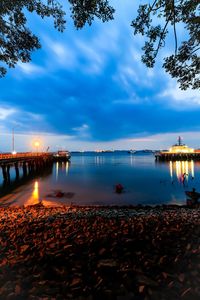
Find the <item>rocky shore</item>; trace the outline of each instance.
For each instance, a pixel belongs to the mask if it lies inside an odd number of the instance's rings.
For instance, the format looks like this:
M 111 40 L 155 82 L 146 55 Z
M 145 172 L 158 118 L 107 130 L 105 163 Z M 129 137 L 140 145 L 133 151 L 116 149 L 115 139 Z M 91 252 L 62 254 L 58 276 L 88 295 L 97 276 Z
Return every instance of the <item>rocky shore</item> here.
M 126 208 L 109 207 L 57 207 L 47 208 L 40 205 L 24 208 L 1 208 L 0 213 L 0 299 L 91 299 L 150 299 L 154 300 L 159 299 L 186 299 L 191 300 L 200 299 L 200 209 L 170 206 Z

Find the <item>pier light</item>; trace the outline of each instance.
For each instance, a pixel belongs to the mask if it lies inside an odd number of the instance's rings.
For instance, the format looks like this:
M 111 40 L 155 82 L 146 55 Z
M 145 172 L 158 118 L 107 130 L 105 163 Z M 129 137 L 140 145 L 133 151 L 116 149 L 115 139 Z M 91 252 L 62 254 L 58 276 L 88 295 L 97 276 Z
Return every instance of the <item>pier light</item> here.
M 183 145 L 179 145 L 181 146 L 177 145 L 172 146 L 169 150 L 170 153 L 193 153 L 194 151 L 194 149 L 192 148 L 187 147 L 189 146 Z
M 18 153 L 16 151 L 12 151 L 12 154 L 15 155 Z
M 35 148 L 36 146 L 36 150 L 38 153 L 38 149 L 40 145 L 39 141 L 36 141 L 34 144 Z

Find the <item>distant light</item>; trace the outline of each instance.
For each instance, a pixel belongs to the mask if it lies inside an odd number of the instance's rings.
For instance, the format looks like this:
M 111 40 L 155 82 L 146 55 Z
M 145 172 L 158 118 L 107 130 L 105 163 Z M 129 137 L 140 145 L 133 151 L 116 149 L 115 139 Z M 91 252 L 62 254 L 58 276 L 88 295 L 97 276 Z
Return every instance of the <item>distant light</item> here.
M 18 153 L 15 151 L 13 151 L 12 154 L 15 155 Z

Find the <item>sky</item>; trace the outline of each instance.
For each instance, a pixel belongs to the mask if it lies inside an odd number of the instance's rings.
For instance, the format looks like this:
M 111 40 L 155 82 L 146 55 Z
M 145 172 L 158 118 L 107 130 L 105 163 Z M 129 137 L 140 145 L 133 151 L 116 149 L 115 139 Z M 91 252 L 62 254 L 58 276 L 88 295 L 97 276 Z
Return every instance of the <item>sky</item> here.
M 29 15 L 28 23 L 33 32 L 38 36 L 43 48 L 33 53 L 31 62 L 27 64 L 19 63 L 16 68 L 8 70 L 6 77 L 0 80 L 0 151 L 12 151 L 12 131 L 14 131 L 15 151 L 34 151 L 34 141 L 40 141 L 40 150 L 45 150 L 49 146 L 51 151 L 62 149 L 76 150 L 119 149 L 166 149 L 176 142 L 178 135 L 182 137 L 185 143 L 194 148 L 200 148 L 200 125 L 199 121 L 200 109 L 200 96 L 199 91 L 191 90 L 183 91 L 179 89 L 177 82 L 162 70 L 162 59 L 174 49 L 173 39 L 169 38 L 164 49 L 163 47 L 154 69 L 148 69 L 141 62 L 141 51 L 144 41 L 142 37 L 133 35 L 133 29 L 130 25 L 132 20 L 136 15 L 139 1 L 123 0 L 113 4 L 116 9 L 115 20 L 105 23 L 95 20 L 92 26 L 86 26 L 81 30 L 76 30 L 68 13 L 65 33 L 59 33 L 54 29 L 52 20 L 48 19 L 41 20 L 37 15 Z M 184 33 L 184 29 L 180 25 L 179 30 L 180 35 Z

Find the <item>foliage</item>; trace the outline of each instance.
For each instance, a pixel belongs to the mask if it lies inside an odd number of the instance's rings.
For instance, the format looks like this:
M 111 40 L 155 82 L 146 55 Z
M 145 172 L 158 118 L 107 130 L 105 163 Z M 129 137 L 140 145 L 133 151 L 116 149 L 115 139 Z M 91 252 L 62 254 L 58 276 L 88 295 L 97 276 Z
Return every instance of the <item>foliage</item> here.
M 43 18 L 46 17 L 53 17 L 54 21 L 54 25 L 56 29 L 62 32 L 65 28 L 65 13 L 59 1 L 55 0 L 0 0 L 0 61 L 4 63 L 0 68 L 0 77 L 2 77 L 6 74 L 6 70 L 5 66 L 6 64 L 10 67 L 14 67 L 18 61 L 27 62 L 31 61 L 31 52 L 41 47 L 38 37 L 31 32 L 27 26 L 27 11 L 32 13 L 34 12 Z M 82 28 L 87 22 L 90 26 L 95 16 L 102 20 L 104 22 L 113 19 L 114 9 L 109 5 L 107 0 L 69 0 L 71 7 L 71 16 L 77 29 Z
M 186 89 L 190 87 L 197 90 L 200 86 L 200 59 L 199 55 L 200 47 L 200 18 L 199 13 L 200 7 L 199 0 L 153 0 L 148 3 L 139 6 L 137 18 L 132 21 L 132 25 L 134 29 L 134 34 L 142 34 L 146 39 L 143 49 L 142 61 L 149 67 L 153 67 L 160 49 L 164 46 L 171 27 L 173 31 L 175 48 L 174 54 L 165 57 L 163 66 L 168 73 L 173 77 L 177 78 L 181 88 Z M 31 52 L 41 47 L 39 40 L 27 27 L 27 12 L 35 13 L 42 17 L 53 17 L 55 28 L 62 32 L 66 27 L 65 12 L 61 4 L 61 0 L 0 0 L 0 61 L 4 63 L 0 68 L 0 77 L 4 76 L 6 72 L 6 64 L 10 67 L 14 67 L 18 61 L 29 62 L 31 58 Z M 114 9 L 109 4 L 109 0 L 68 0 L 71 12 L 71 16 L 77 29 L 81 28 L 87 23 L 91 25 L 95 17 L 105 22 L 113 19 Z M 183 38 L 178 34 L 177 27 L 179 24 L 184 25 L 185 30 Z M 158 20 L 158 24 L 154 23 Z
M 200 8 L 200 4 L 199 0 L 154 0 L 152 4 L 148 4 L 140 5 L 138 11 L 138 15 L 135 20 L 133 20 L 132 25 L 134 28 L 134 34 L 140 34 L 146 37 L 147 39 L 143 48 L 144 53 L 141 60 L 146 64 L 147 67 L 153 67 L 160 48 L 165 46 L 166 39 L 171 27 L 173 31 L 175 48 L 174 54 L 164 58 L 164 62 L 163 66 L 167 72 L 171 73 L 171 76 L 177 78 L 180 85 L 181 89 L 186 89 L 190 87 L 194 89 L 200 88 L 200 55 L 199 57 L 200 49 L 200 18 L 199 14 Z M 179 23 L 186 29 L 183 34 L 185 39 L 180 42 L 181 36 L 177 34 L 177 27 Z M 159 21 L 159 24 L 155 24 L 155 21 Z

